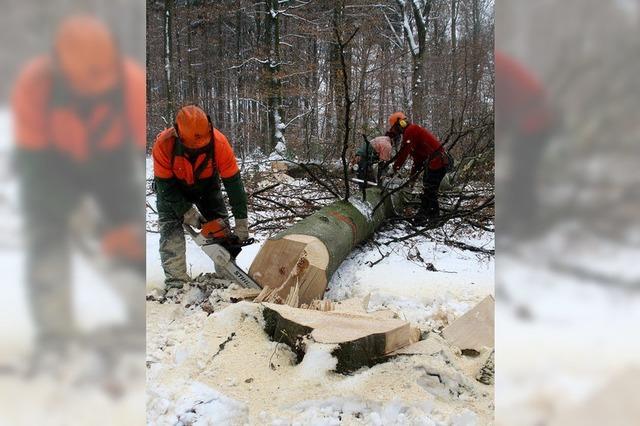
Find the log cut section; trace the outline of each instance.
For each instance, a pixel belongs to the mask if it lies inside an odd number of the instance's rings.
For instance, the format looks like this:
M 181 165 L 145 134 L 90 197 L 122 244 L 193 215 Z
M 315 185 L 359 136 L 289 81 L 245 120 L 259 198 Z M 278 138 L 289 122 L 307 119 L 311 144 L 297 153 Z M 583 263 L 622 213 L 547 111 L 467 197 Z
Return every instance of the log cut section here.
M 310 304 L 315 300 L 322 299 L 332 276 L 342 262 L 358 244 L 369 238 L 385 219 L 394 215 L 394 205 L 400 198 L 389 198 L 372 214 L 373 207 L 382 199 L 381 191 L 377 188 L 368 188 L 367 193 L 367 203 L 357 199 L 352 202 L 338 201 L 327 206 L 270 239 L 262 246 L 250 268 L 249 275 L 264 288 L 268 287 L 277 291 L 270 293 L 273 301 L 276 296 L 281 300 L 286 300 L 290 292 L 297 287 L 297 300 L 299 304 Z
M 342 311 L 323 311 L 295 308 L 284 305 L 264 303 L 263 315 L 265 320 L 265 331 L 275 341 L 288 344 L 296 353 L 300 361 L 303 357 L 309 342 L 336 345 L 331 355 L 337 358 L 336 371 L 343 373 L 354 371 L 364 366 L 370 366 L 385 360 L 387 355 L 419 340 L 420 333 L 407 322 L 398 319 L 380 318 L 374 315 L 362 313 L 350 313 Z

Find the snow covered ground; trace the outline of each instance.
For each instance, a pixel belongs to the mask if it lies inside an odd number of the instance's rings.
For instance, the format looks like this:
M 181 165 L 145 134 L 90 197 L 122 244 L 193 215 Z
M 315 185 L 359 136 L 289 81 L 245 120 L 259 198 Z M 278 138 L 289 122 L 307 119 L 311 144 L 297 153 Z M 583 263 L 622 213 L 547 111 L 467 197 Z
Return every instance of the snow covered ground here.
M 570 224 L 560 226 L 531 241 L 500 252 L 497 271 L 498 299 L 496 310 L 497 384 L 496 423 L 502 425 L 520 424 L 529 425 L 544 423 L 556 425 L 613 424 L 633 424 L 628 421 L 639 416 L 634 392 L 629 392 L 629 384 L 640 381 L 640 341 L 637 337 L 640 320 L 640 296 L 636 288 L 619 287 L 599 277 L 603 275 L 626 282 L 640 282 L 640 269 L 636 266 L 640 253 L 636 245 L 622 245 L 618 242 L 607 241 L 584 230 L 576 234 L 570 231 L 576 226 Z M 558 265 L 570 265 L 593 274 L 597 278 L 588 279 Z
M 215 312 L 209 315 L 192 302 L 198 290 L 192 286 L 178 303 L 149 301 L 147 305 L 147 407 L 149 424 L 230 424 L 317 425 L 357 424 L 376 425 L 485 425 L 493 423 L 493 388 L 475 381 L 470 371 L 479 367 L 467 365 L 453 354 L 426 355 L 402 357 L 344 376 L 331 371 L 336 361 L 330 354 L 330 348 L 318 346 L 311 348 L 301 364 L 296 364 L 294 353 L 285 345 L 271 341 L 263 330 L 260 306 L 246 302 L 230 305 L 225 302 L 226 289 L 215 290 L 209 299 L 214 301 Z M 336 301 L 370 295 L 369 310 L 387 308 L 426 331 L 437 330 L 464 313 L 494 290 L 494 257 L 450 247 L 421 238 L 414 244 L 393 243 L 386 246 L 362 245 L 345 260 L 332 279 L 326 297 Z M 147 234 L 147 291 L 155 293 L 164 286 L 158 252 L 159 234 L 151 232 Z M 213 263 L 195 244 L 187 240 L 187 261 L 192 275 L 213 272 Z M 267 236 L 261 233 L 255 236 L 259 242 L 243 250 L 238 260 L 239 265 L 247 270 Z M 469 232 L 464 242 L 493 249 L 493 233 Z M 153 227 L 155 214 L 148 212 L 149 229 Z M 397 231 L 384 231 L 385 239 L 395 235 Z M 156 202 L 151 195 L 147 201 L 154 207 Z M 376 264 L 382 253 L 387 256 Z M 148 178 L 152 169 L 148 162 Z

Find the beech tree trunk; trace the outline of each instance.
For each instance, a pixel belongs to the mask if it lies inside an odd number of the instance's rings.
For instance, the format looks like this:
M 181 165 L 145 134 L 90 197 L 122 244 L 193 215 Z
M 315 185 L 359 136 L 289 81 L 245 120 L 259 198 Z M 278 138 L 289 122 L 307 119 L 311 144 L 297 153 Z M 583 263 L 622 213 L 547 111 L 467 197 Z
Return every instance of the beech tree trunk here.
M 330 279 L 343 261 L 357 245 L 370 238 L 378 227 L 399 208 L 399 197 L 390 197 L 371 215 L 371 210 L 382 198 L 380 188 L 369 188 L 366 192 L 367 203 L 358 200 L 353 203 L 342 200 L 329 205 L 265 242 L 250 268 L 249 275 L 263 287 L 278 289 L 277 294 L 283 301 L 292 289 L 298 287 L 299 304 L 308 304 L 317 299 L 322 299 Z M 356 207 L 354 203 L 358 204 L 361 208 Z

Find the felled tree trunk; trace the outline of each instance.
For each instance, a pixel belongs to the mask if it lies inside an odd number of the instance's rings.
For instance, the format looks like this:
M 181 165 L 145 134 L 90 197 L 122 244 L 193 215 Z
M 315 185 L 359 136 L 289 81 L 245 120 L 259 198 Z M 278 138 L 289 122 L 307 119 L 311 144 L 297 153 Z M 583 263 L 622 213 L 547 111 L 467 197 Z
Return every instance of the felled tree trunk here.
M 366 202 L 356 200 L 352 202 L 338 201 L 327 206 L 270 239 L 263 245 L 250 268 L 249 275 L 263 287 L 278 289 L 271 296 L 277 295 L 284 302 L 291 290 L 296 288 L 298 304 L 309 304 L 316 299 L 322 299 L 330 279 L 342 262 L 357 245 L 369 238 L 385 219 L 394 214 L 394 204 L 397 211 L 399 197 L 389 198 L 372 214 L 373 207 L 382 199 L 380 188 L 369 188 L 366 192 Z

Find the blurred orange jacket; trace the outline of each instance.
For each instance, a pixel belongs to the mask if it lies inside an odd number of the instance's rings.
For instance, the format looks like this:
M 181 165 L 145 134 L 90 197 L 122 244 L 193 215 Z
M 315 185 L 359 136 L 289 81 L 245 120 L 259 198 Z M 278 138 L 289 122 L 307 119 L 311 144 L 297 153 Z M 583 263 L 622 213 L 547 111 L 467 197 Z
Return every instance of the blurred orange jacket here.
M 146 82 L 145 71 L 132 60 L 124 59 L 121 68 L 121 80 L 117 88 L 100 98 L 82 98 L 74 95 L 57 71 L 50 56 L 44 55 L 31 61 L 23 70 L 16 82 L 12 98 L 12 108 L 16 143 L 21 148 L 33 151 L 55 150 L 66 154 L 74 160 L 81 163 L 93 158 L 101 152 L 113 151 L 130 141 L 142 151 L 146 144 Z

